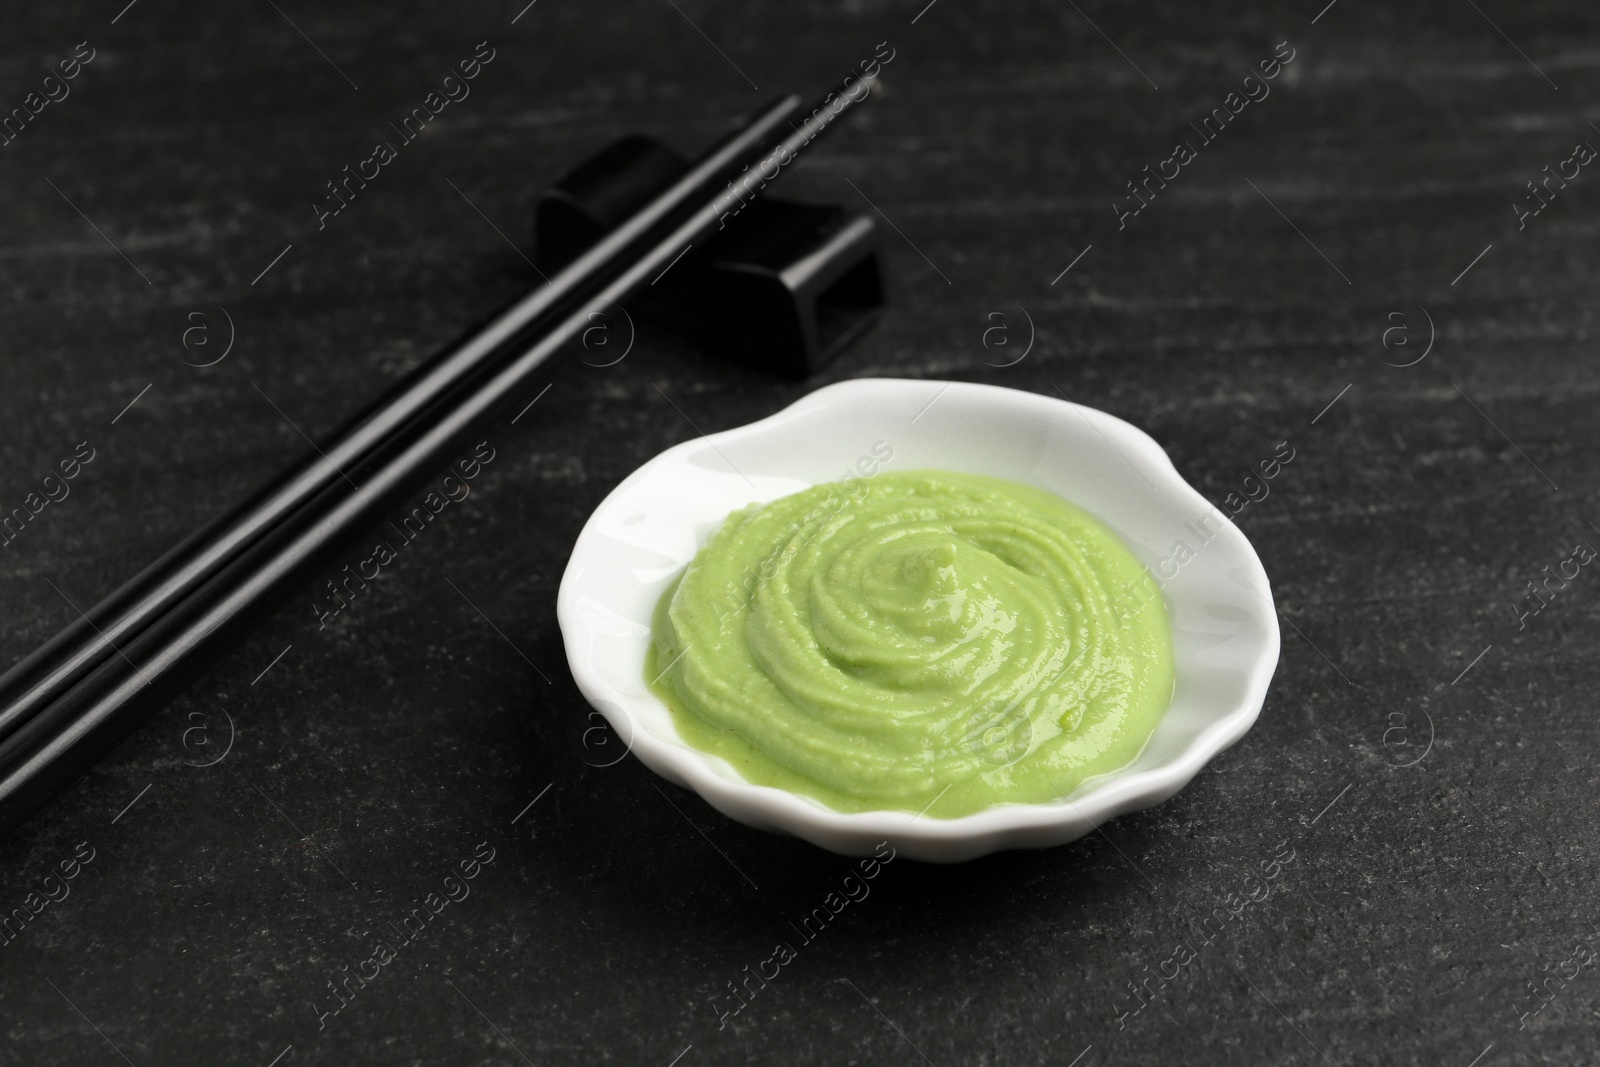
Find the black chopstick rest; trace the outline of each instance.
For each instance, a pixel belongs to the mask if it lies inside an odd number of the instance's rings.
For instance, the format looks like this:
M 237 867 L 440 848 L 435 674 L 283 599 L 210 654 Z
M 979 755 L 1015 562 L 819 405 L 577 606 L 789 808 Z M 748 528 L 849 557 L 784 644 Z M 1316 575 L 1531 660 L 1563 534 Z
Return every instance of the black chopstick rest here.
M 751 201 L 725 220 L 724 228 L 702 247 L 691 250 L 630 306 L 640 315 L 665 324 L 697 344 L 743 364 L 792 378 L 815 374 L 878 319 L 885 303 L 878 231 L 873 217 L 841 207 L 765 197 Z M 629 135 L 588 158 L 540 195 L 535 212 L 536 262 L 545 271 L 555 270 L 576 258 L 679 177 L 688 164 L 678 153 L 652 138 Z

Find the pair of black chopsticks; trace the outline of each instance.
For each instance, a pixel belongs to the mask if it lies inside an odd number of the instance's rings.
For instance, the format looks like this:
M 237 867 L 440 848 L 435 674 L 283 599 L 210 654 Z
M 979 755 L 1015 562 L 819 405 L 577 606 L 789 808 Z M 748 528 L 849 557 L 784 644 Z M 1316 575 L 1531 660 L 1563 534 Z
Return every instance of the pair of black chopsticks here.
M 652 284 L 689 246 L 706 241 L 819 135 L 865 96 L 831 96 L 808 114 L 793 95 L 755 113 L 657 197 L 552 278 L 395 386 L 322 448 L 230 514 L 172 549 L 0 677 L 0 834 L 16 826 L 179 690 L 198 656 L 264 609 L 269 596 L 321 564 L 386 506 L 451 461 L 477 427 L 508 408 L 544 362 L 591 325 L 590 312 L 617 307 Z

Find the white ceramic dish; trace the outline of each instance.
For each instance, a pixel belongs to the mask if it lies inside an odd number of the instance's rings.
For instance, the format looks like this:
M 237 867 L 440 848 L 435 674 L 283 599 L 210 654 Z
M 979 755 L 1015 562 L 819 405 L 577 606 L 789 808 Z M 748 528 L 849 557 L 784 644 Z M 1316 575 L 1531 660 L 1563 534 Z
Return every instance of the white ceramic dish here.
M 560 588 L 557 611 L 570 665 L 580 690 L 646 765 L 742 823 L 792 834 L 844 855 L 866 856 L 886 840 L 903 856 L 953 863 L 1002 849 L 1051 846 L 1076 839 L 1118 814 L 1159 804 L 1180 790 L 1212 757 L 1238 740 L 1257 719 L 1278 659 L 1280 638 L 1267 575 L 1245 536 L 1181 478 L 1157 442 L 1121 419 L 1064 400 L 993 386 L 921 380 L 865 379 L 823 387 L 766 420 L 674 446 L 640 467 L 601 502 L 577 540 Z M 1045 488 L 1090 510 L 1111 527 L 1163 584 L 1176 648 L 1174 700 L 1139 759 L 1053 803 L 1000 805 L 950 821 L 898 811 L 839 813 L 812 799 L 744 781 L 728 763 L 683 743 L 664 704 L 649 691 L 643 675 L 652 613 L 663 591 L 728 513 L 751 502 L 775 499 L 818 483 L 838 480 L 888 449 L 893 454 L 879 470 L 948 469 L 1003 477 Z

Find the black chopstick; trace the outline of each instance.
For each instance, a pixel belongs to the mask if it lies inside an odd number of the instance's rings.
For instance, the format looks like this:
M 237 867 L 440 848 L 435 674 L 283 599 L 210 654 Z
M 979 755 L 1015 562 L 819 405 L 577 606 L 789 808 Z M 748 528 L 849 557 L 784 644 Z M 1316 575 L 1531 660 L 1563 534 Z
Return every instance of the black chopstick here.
M 568 267 L 398 384 L 315 453 L 230 514 L 168 552 L 0 677 L 0 742 L 25 725 L 42 707 L 57 699 L 153 620 L 315 495 L 365 458 L 413 419 L 487 373 L 568 302 L 585 296 L 614 275 L 657 229 L 694 208 L 788 131 L 801 102 L 791 95 L 760 110 L 714 148 L 673 185 Z
M 58 656 L 37 653 L 11 673 L 23 676 L 26 664 L 36 660 L 45 666 L 26 692 L 43 691 L 0 739 L 0 834 L 12 828 L 72 780 L 180 687 L 198 655 L 259 615 L 273 594 L 318 566 L 379 511 L 455 456 L 476 428 L 513 402 L 544 361 L 587 329 L 592 311 L 617 306 L 646 288 L 688 248 L 707 240 L 819 135 L 865 96 L 830 96 L 799 121 L 793 97 L 765 111 L 713 155 L 736 157 L 714 167 L 696 166 L 702 186 L 683 195 L 681 212 L 664 211 L 621 241 L 619 230 L 570 267 L 589 266 L 593 284 L 572 287 L 564 299 L 544 300 L 537 315 L 517 316 L 538 293 L 520 302 L 443 358 L 449 364 L 460 351 L 474 351 L 489 369 L 468 383 L 435 381 L 436 393 L 386 436 L 366 435 L 371 447 L 345 467 L 347 478 L 319 476 L 318 485 L 249 536 L 232 538 L 233 553 L 205 569 L 188 561 L 215 558 L 203 534 L 191 539 L 142 575 L 150 589 L 130 604 L 108 597 L 118 618 L 139 619 L 117 632 L 131 635 L 90 662 L 95 644 L 57 636 Z M 308 474 L 303 468 L 257 499 L 267 502 Z M 159 569 L 170 559 L 188 579 L 180 584 Z M 772 130 L 790 129 L 774 147 Z

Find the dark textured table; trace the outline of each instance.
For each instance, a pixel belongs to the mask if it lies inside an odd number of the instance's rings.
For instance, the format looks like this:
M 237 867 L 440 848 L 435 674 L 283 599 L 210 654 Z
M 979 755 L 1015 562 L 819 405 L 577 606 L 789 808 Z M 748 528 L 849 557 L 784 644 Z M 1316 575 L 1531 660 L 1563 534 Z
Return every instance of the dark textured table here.
M 0 845 L 0 930 L 0 1061 L 9 1064 L 694 1064 L 1573 1063 L 1598 1048 L 1595 737 L 1600 579 L 1585 562 L 1597 544 L 1594 271 L 1600 176 L 1585 165 L 1599 141 L 1593 11 L 1575 1 L 1208 4 L 722 3 L 187 3 L 16 6 L 0 20 L 2 128 L 0 511 L 29 510 L 0 551 L 0 653 L 18 658 L 127 575 L 298 457 L 385 385 L 525 288 L 531 192 L 610 139 L 637 129 L 692 149 L 775 92 L 821 92 L 886 41 L 895 50 L 881 96 L 796 168 L 783 192 L 855 204 L 884 223 L 893 309 L 823 380 L 874 374 L 984 381 L 1080 400 L 1141 425 L 1258 546 L 1283 613 L 1283 659 L 1259 724 L 1173 800 L 1065 847 L 938 867 L 897 860 L 735 1016 L 730 992 L 848 872 L 848 860 L 733 823 L 628 759 L 605 768 L 565 661 L 552 605 L 570 546 L 589 510 L 639 462 L 694 433 L 762 417 L 812 388 L 742 370 L 647 329 L 614 367 L 566 361 L 528 414 L 485 431 L 495 458 L 458 502 L 324 628 L 306 588 L 60 799 Z M 398 125 L 463 61 L 490 55 L 469 87 L 408 141 Z M 347 202 L 327 189 L 383 142 L 394 156 Z M 1250 476 L 1286 442 L 1296 457 L 1266 484 Z

